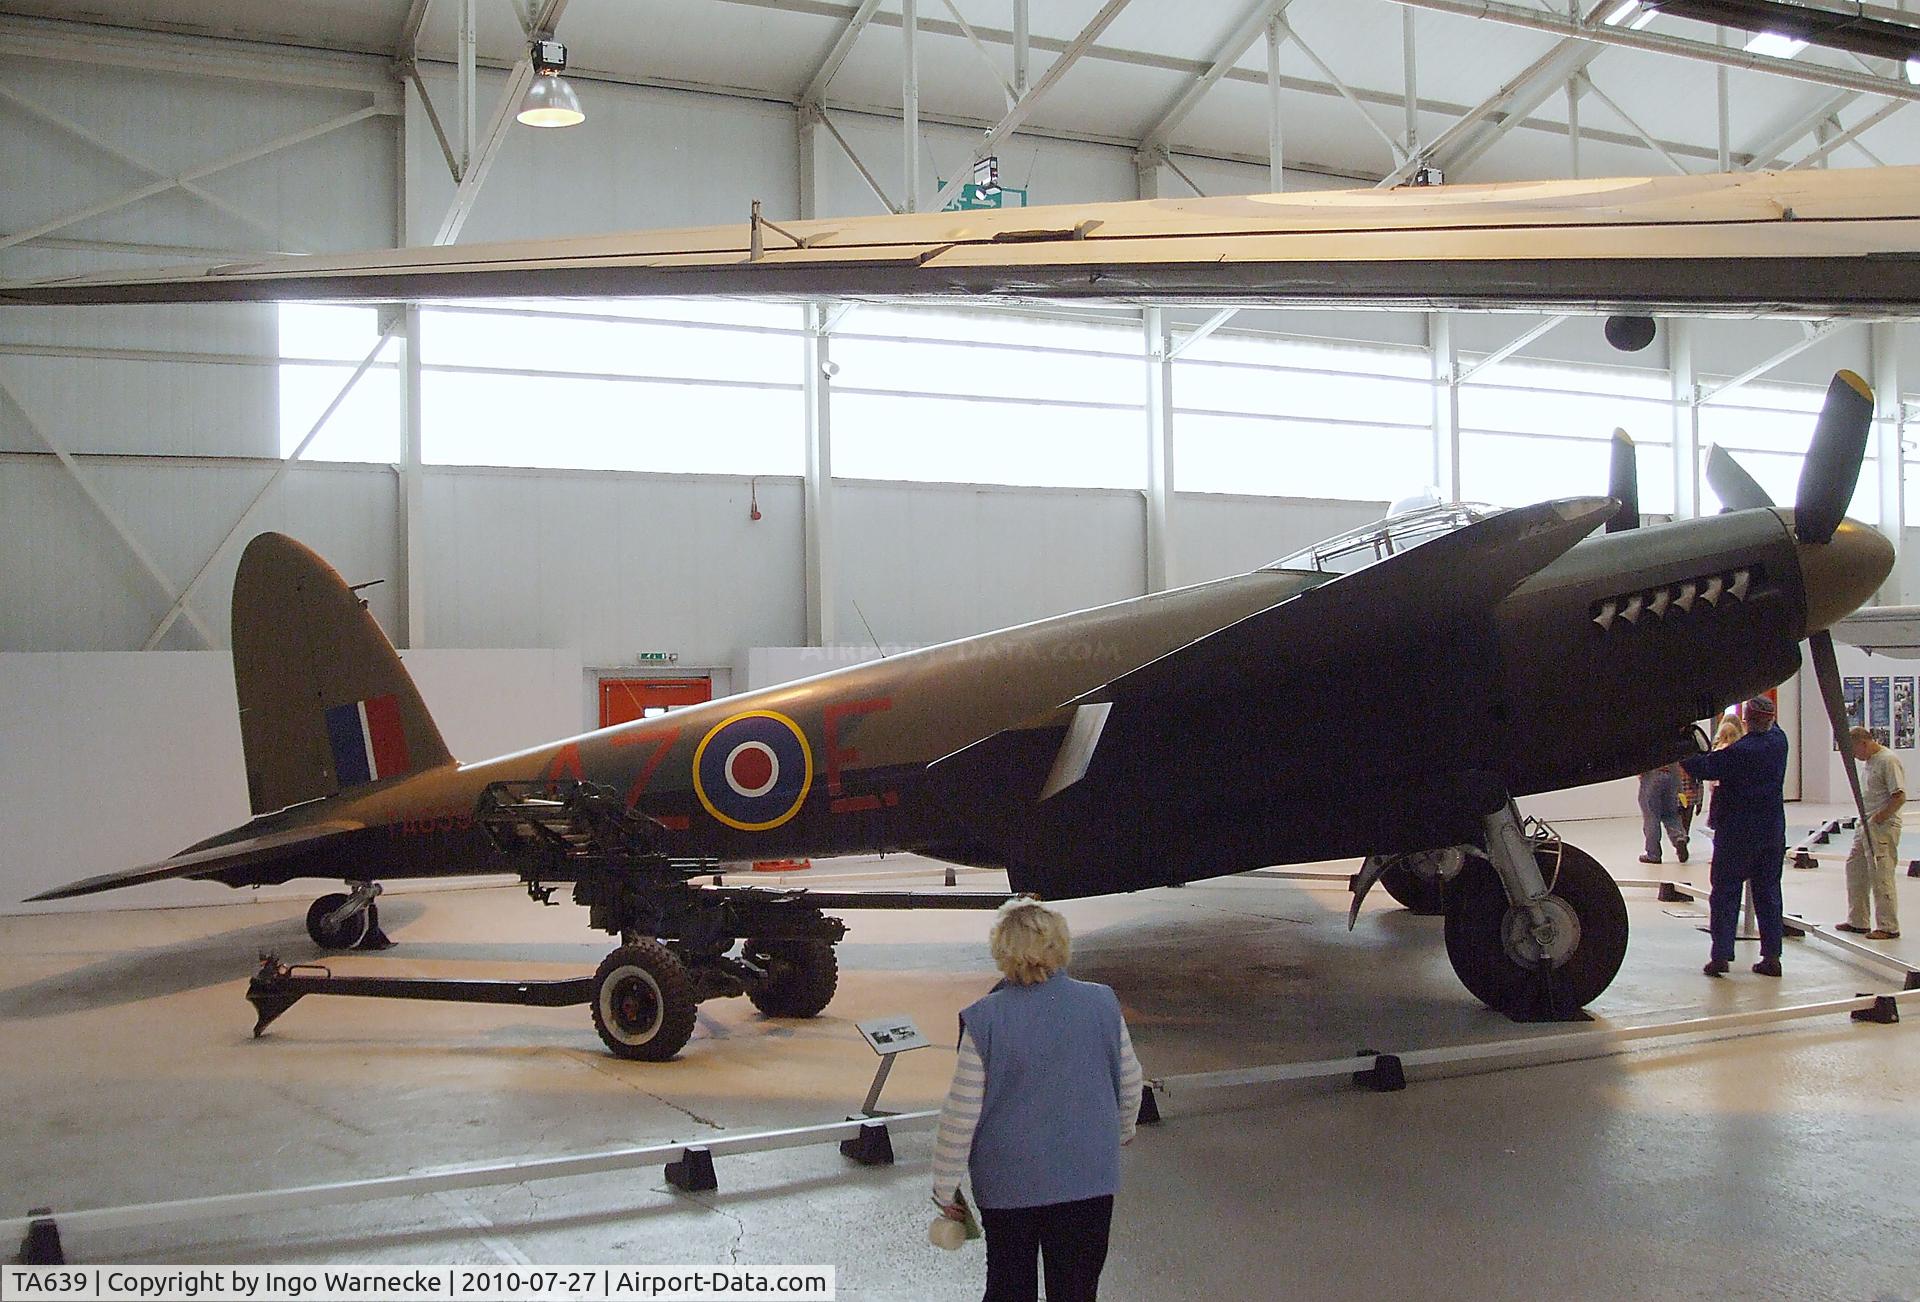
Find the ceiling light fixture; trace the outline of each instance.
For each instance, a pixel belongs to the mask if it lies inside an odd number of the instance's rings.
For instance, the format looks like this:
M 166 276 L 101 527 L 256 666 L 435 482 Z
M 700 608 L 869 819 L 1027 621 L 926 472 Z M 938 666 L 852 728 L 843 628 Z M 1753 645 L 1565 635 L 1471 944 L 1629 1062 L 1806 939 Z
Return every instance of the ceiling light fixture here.
M 1791 59 L 1807 46 L 1809 41 L 1775 32 L 1763 32 L 1754 36 L 1744 47 L 1745 52 L 1774 58 Z
M 530 59 L 536 74 L 523 99 L 516 119 L 524 125 L 547 128 L 568 127 L 582 122 L 585 117 L 576 92 L 561 74 L 567 65 L 567 53 L 565 45 L 553 39 L 537 39 L 531 46 Z

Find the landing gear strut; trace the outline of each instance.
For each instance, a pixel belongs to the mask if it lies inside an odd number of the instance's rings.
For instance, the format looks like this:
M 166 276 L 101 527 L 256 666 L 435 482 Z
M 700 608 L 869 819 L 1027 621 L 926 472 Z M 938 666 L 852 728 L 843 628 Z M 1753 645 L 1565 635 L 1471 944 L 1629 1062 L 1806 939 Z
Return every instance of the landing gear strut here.
M 1445 935 L 1449 959 L 1468 990 L 1491 1007 L 1518 1020 L 1579 1020 L 1582 1007 L 1605 991 L 1624 960 L 1628 930 L 1625 902 L 1612 878 L 1590 855 L 1560 840 L 1542 825 L 1524 826 L 1510 801 L 1486 819 L 1487 859 L 1472 858 L 1447 888 Z
M 348 950 L 352 949 L 373 950 L 390 948 L 393 942 L 379 927 L 377 906 L 374 901 L 383 889 L 376 883 L 349 883 L 355 887 L 351 894 L 335 893 L 325 895 L 314 901 L 306 914 L 306 925 L 310 938 L 323 949 Z

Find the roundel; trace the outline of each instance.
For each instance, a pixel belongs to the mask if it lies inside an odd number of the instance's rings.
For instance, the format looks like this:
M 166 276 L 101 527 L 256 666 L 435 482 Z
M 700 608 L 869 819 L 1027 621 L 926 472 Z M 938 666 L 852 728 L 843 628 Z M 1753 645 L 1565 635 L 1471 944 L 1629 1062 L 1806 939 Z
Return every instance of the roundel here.
M 706 811 L 722 823 L 739 830 L 758 831 L 779 827 L 798 813 L 810 789 L 813 773 L 812 756 L 803 732 L 789 717 L 769 711 L 755 711 L 730 717 L 709 731 L 696 748 L 693 764 L 695 793 Z

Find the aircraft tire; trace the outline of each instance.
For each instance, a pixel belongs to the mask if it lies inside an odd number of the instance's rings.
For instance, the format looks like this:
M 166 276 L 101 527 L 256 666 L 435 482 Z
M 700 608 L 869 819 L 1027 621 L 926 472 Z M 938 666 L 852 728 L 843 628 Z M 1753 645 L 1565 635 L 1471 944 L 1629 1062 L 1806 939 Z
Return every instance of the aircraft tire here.
M 1576 847 L 1563 844 L 1557 870 L 1548 851 L 1539 854 L 1552 894 L 1574 913 L 1581 929 L 1577 946 L 1556 966 L 1546 969 L 1524 963 L 1509 952 L 1504 934 L 1510 906 L 1496 870 L 1486 861 L 1474 857 L 1448 887 L 1445 932 L 1448 957 L 1466 989 L 1495 1010 L 1517 1017 L 1570 1018 L 1608 988 L 1624 960 L 1628 936 L 1627 910 L 1618 886 L 1596 860 Z
M 1391 898 L 1416 915 L 1425 916 L 1442 916 L 1446 910 L 1445 898 L 1446 884 L 1439 877 L 1419 874 L 1401 864 L 1393 864 L 1380 873 L 1379 883 Z
M 327 916 L 346 904 L 350 897 L 343 893 L 332 893 L 315 900 L 306 914 L 306 929 L 314 943 L 324 949 L 350 950 L 358 947 L 372 934 L 377 918 L 372 903 L 340 924 L 328 925 Z
M 770 1017 L 813 1018 L 829 1004 L 837 989 L 837 955 L 831 942 L 820 940 L 747 941 L 747 956 L 768 968 L 768 979 L 748 991 L 748 998 L 760 1012 Z
M 618 947 L 601 962 L 594 976 L 592 1010 L 595 1029 L 611 1054 L 627 1060 L 664 1061 L 673 1058 L 689 1040 L 694 1026 L 697 1001 L 692 981 L 682 961 L 657 940 L 643 940 Z

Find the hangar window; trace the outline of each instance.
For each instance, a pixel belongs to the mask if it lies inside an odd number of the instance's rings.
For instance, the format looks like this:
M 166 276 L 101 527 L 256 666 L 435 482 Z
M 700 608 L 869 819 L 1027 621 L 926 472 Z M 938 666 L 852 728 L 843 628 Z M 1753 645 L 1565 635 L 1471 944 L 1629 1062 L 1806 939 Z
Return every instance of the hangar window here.
M 1672 453 L 1673 411 L 1667 374 L 1623 368 L 1509 360 L 1484 369 L 1459 387 L 1461 490 L 1463 496 L 1511 505 L 1604 492 L 1609 481 L 1610 443 L 1614 428 L 1625 429 L 1636 444 L 1642 511 L 1669 514 L 1674 508 Z
M 1802 465 L 1826 391 L 1824 386 L 1748 383 L 1722 399 L 1700 406 L 1700 441 L 1703 459 L 1709 446 L 1717 444 L 1729 451 L 1777 504 L 1791 505 L 1796 498 Z M 1869 443 L 1848 515 L 1871 524 L 1880 519 L 1877 460 L 1873 443 Z M 1703 478 L 1703 510 L 1718 510 L 1720 504 Z
M 375 309 L 294 304 L 279 306 L 278 389 L 279 447 L 282 458 L 292 454 L 334 400 L 380 336 Z M 353 385 L 302 454 L 302 460 L 392 463 L 400 460 L 399 387 L 394 345 L 389 341 L 371 366 Z
M 833 458 L 836 477 L 1098 488 L 1145 488 L 1144 385 L 1140 327 L 1133 321 L 862 306 L 845 318 L 833 335 Z
M 803 347 L 793 307 L 721 301 L 644 301 L 436 306 L 421 311 L 423 458 L 427 463 L 713 474 L 800 474 L 804 463 L 800 374 Z
M 1174 480 L 1179 491 L 1375 500 L 1397 499 L 1423 486 L 1432 454 L 1430 365 L 1421 351 L 1322 343 L 1280 337 L 1245 334 L 1209 337 L 1182 355 L 1175 364 Z

